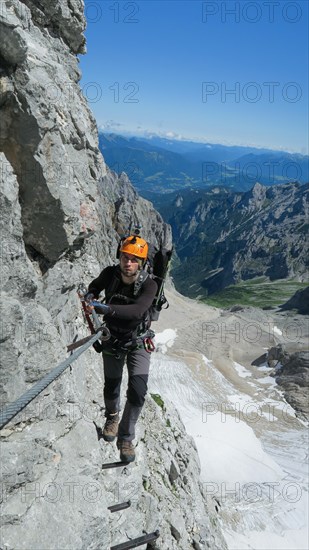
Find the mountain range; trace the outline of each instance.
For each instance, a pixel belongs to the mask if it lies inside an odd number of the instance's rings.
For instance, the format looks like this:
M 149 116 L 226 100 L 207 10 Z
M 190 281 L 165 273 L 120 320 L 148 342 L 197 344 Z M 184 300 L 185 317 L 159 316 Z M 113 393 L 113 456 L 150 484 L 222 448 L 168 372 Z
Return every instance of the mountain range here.
M 297 154 L 247 147 L 206 144 L 161 138 L 157 136 L 146 138 L 128 137 L 100 133 L 99 146 L 108 165 L 117 172 L 125 171 L 140 194 L 152 202 L 163 217 L 172 227 L 175 252 L 172 274 L 176 288 L 184 294 L 193 297 L 208 297 L 240 282 L 257 280 L 274 281 L 283 279 L 302 282 L 306 281 L 306 233 L 308 229 L 308 157 Z M 293 173 L 298 182 L 288 180 Z
M 126 172 L 129 178 L 135 187 L 142 196 L 156 202 L 154 195 L 170 193 L 177 190 L 186 189 L 208 189 L 214 186 L 226 187 L 235 191 L 249 191 L 256 182 L 268 186 L 295 181 L 305 184 L 309 179 L 309 157 L 300 154 L 249 147 L 229 146 L 218 144 L 208 144 L 189 141 L 171 140 L 155 136 L 147 138 L 126 137 L 115 134 L 99 133 L 99 146 L 108 166 L 117 173 Z
M 197 190 L 183 191 L 170 195 L 168 200 L 162 201 L 160 211 L 166 221 L 171 224 L 177 257 L 172 274 L 177 290 L 192 297 L 204 297 L 220 291 L 230 285 L 260 277 L 270 281 L 287 279 L 306 282 L 308 270 L 308 252 L 307 235 L 309 226 L 308 221 L 308 193 L 309 185 L 287 184 L 267 187 L 258 183 L 248 192 L 234 192 L 218 187 L 211 190 Z

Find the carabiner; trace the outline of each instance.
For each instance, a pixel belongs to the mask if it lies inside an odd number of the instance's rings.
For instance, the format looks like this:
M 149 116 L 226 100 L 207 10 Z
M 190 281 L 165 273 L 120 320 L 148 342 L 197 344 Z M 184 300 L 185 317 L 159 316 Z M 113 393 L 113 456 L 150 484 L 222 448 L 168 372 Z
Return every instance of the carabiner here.
M 143 340 L 145 350 L 149 353 L 151 353 L 155 351 L 155 346 L 151 338 L 149 337 L 148 337 Z

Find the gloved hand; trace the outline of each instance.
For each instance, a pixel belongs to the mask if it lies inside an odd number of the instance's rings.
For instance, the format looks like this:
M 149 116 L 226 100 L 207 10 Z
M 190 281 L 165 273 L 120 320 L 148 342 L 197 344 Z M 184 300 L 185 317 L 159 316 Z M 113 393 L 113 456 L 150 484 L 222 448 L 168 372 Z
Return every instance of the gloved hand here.
M 93 300 L 92 299 L 91 305 L 93 305 L 94 306 L 97 313 L 100 313 L 104 315 L 109 314 L 112 312 L 112 309 L 107 305 L 97 301 Z
M 84 296 L 85 303 L 86 302 L 88 303 L 92 302 L 93 298 L 94 298 L 94 294 L 91 292 L 87 292 Z

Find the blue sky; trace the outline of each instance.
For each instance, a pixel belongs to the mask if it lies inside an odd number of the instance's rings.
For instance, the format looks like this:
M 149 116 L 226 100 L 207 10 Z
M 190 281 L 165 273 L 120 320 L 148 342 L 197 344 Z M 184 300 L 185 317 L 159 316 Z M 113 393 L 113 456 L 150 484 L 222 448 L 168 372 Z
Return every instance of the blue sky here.
M 280 149 L 308 154 L 308 0 L 290 1 L 268 0 L 249 1 L 151 0 L 124 1 L 102 0 L 85 0 L 87 54 L 79 57 L 83 75 L 81 85 L 99 127 L 122 134 L 128 133 L 139 135 L 150 133 L 216 143 L 248 145 Z

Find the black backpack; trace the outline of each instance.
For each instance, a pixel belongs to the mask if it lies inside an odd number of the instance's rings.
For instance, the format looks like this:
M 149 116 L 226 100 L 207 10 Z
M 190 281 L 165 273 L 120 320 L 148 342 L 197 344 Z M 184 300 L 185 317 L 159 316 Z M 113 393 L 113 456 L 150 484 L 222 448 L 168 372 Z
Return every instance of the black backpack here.
M 164 304 L 166 309 L 170 306 L 164 294 L 164 285 L 172 255 L 173 249 L 169 250 L 162 247 L 158 250 L 154 245 L 149 245 L 148 256 L 146 264 L 146 268 L 150 275 L 157 284 L 157 291 L 153 302 L 149 312 L 151 321 L 157 321 Z

